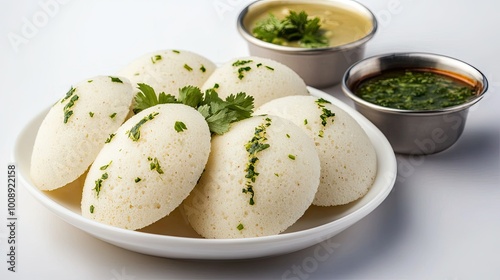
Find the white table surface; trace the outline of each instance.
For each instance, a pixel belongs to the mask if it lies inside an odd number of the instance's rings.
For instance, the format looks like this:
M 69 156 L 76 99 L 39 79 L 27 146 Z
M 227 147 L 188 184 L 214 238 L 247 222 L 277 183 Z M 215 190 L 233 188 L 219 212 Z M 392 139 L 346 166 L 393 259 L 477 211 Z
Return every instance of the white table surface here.
M 7 272 L 7 212 L 6 173 L 16 136 L 25 123 L 64 94 L 71 84 L 95 75 L 113 73 L 132 59 L 145 53 L 160 49 L 182 49 L 194 51 L 216 62 L 221 62 L 248 54 L 245 42 L 240 38 L 235 25 L 237 15 L 249 0 L 119 1 L 46 0 L 14 1 L 0 0 L 0 94 L 1 98 L 0 179 L 0 279 L 282 279 L 348 279 L 500 279 L 500 109 L 500 60 L 498 54 L 500 43 L 500 2 L 492 0 L 437 0 L 361 0 L 377 15 L 380 27 L 375 37 L 368 45 L 367 55 L 399 51 L 423 51 L 449 55 L 469 62 L 486 74 L 491 85 L 485 98 L 472 108 L 462 137 L 452 148 L 439 154 L 423 157 L 397 156 L 399 173 L 393 192 L 373 213 L 331 240 L 336 246 L 335 251 L 315 267 L 302 266 L 314 253 L 314 247 L 286 255 L 266 259 L 230 262 L 206 262 L 165 259 L 138 254 L 107 244 L 65 223 L 43 207 L 21 185 L 18 190 L 17 273 Z M 324 90 L 346 101 L 338 86 Z

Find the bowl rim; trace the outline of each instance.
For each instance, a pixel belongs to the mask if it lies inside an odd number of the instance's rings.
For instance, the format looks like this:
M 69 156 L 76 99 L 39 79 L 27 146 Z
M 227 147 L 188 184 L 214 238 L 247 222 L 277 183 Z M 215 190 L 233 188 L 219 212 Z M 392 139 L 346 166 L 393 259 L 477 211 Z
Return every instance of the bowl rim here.
M 369 41 L 375 34 L 378 28 L 378 22 L 373 12 L 364 5 L 354 0 L 297 0 L 293 1 L 287 0 L 257 0 L 247 5 L 239 14 L 237 20 L 237 29 L 242 37 L 249 43 L 268 49 L 275 51 L 292 54 L 315 54 L 327 52 L 337 52 L 355 48 Z M 308 48 L 284 46 L 271 43 L 258 39 L 252 35 L 252 33 L 244 26 L 243 22 L 250 9 L 255 6 L 264 4 L 267 2 L 285 3 L 290 2 L 312 4 L 316 3 L 328 5 L 337 4 L 352 7 L 367 14 L 372 24 L 372 30 L 359 39 L 349 43 L 331 47 L 313 48 Z
M 462 60 L 449 56 L 435 53 L 425 52 L 392 52 L 394 53 L 389 53 L 370 56 L 359 61 L 350 66 L 345 72 L 341 82 L 341 86 L 343 93 L 358 105 L 382 112 L 403 115 L 425 115 L 425 116 L 446 114 L 465 110 L 473 105 L 483 98 L 488 89 L 488 81 L 485 75 L 478 69 L 472 65 Z M 351 91 L 351 88 L 348 86 L 350 77 L 352 76 L 352 72 L 363 65 L 384 58 L 401 58 L 413 61 L 424 58 L 431 59 L 444 59 L 450 62 L 452 61 L 461 65 L 468 69 L 468 72 L 475 72 L 476 76 L 482 77 L 474 80 L 479 83 L 483 86 L 482 87 L 475 97 L 464 103 L 457 105 L 438 109 L 426 110 L 409 110 L 386 107 L 372 103 L 361 98 Z M 412 67 L 410 64 L 408 68 Z M 436 69 L 439 70 L 438 66 Z

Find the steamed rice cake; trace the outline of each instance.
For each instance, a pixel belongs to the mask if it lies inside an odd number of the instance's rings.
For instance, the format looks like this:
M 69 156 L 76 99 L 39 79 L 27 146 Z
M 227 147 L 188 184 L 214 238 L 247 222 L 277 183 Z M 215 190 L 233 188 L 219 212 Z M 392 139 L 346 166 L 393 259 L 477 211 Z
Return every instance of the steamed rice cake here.
M 96 221 L 117 227 L 134 230 L 139 229 L 151 224 L 167 215 L 176 208 L 185 199 L 196 184 L 207 161 L 210 150 L 210 133 L 208 125 L 203 116 L 191 107 L 181 104 L 162 104 L 143 110 L 123 124 L 116 132 L 110 142 L 103 147 L 88 172 L 83 189 L 81 208 L 83 216 Z
M 183 50 L 161 50 L 154 52 L 145 54 L 135 59 L 120 71 L 119 75 L 127 77 L 136 88 L 138 83 L 143 83 L 147 84 L 153 88 L 157 94 L 162 92 L 178 96 L 178 89 L 188 85 L 201 87 L 215 69 L 216 65 L 208 59 L 198 54 Z
M 331 206 L 347 204 L 365 195 L 373 183 L 377 169 L 377 162 L 376 153 L 372 143 L 360 125 L 346 112 L 328 101 L 311 96 L 290 96 L 268 102 L 256 110 L 255 114 L 271 114 L 286 118 L 302 128 L 314 141 L 321 163 L 321 178 L 319 187 L 313 204 L 320 206 Z
M 294 95 L 308 95 L 308 91 L 306 85 L 300 76 L 287 66 L 270 59 L 251 56 L 232 60 L 222 65 L 214 71 L 203 85 L 202 90 L 213 88 L 217 91 L 220 97 L 224 98 L 232 94 L 243 92 L 254 97 L 254 105 L 256 108 L 262 104 L 273 99 L 285 96 Z
M 256 116 L 233 124 L 230 131 L 212 138 L 212 150 L 207 164 L 198 184 L 183 204 L 184 213 L 192 226 L 199 234 L 207 238 L 235 238 L 265 236 L 277 234 L 285 230 L 299 219 L 312 202 L 319 184 L 320 168 L 319 158 L 315 150 L 313 141 L 298 127 L 285 119 L 273 116 Z
M 32 152 L 30 174 L 34 184 L 41 190 L 52 190 L 62 187 L 78 178 L 87 170 L 104 144 L 107 137 L 121 125 L 129 114 L 133 98 L 133 88 L 125 77 L 96 76 L 78 83 L 72 87 L 63 98 L 54 104 L 44 119 L 38 131 Z

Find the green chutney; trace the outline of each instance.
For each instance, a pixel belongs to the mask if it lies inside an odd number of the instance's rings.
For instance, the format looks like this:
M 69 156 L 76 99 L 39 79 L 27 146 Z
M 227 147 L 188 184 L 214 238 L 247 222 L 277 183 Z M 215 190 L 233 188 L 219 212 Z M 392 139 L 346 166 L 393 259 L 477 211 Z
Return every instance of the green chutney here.
M 475 97 L 478 88 L 468 83 L 462 79 L 428 69 L 413 69 L 411 70 L 395 70 L 383 72 L 379 75 L 362 80 L 358 85 L 355 91 L 356 95 L 369 102 L 385 107 L 407 110 L 435 110 L 462 104 L 470 100 Z

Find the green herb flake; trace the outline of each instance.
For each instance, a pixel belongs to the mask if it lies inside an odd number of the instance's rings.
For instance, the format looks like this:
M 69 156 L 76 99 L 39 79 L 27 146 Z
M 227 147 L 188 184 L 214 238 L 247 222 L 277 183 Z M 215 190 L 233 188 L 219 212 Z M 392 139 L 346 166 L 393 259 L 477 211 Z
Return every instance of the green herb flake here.
M 162 60 L 162 56 L 160 55 L 154 55 L 152 58 L 151 56 L 151 60 L 153 64 L 154 64 L 159 61 Z
M 322 126 L 324 127 L 326 126 L 328 122 L 328 118 L 332 118 L 332 122 L 334 121 L 333 117 L 335 116 L 335 113 L 331 112 L 331 110 L 327 109 L 324 104 L 331 104 L 330 102 L 322 98 L 320 98 L 315 101 L 317 103 L 318 107 L 321 111 L 320 117 Z M 322 130 L 320 130 L 318 135 L 319 137 L 323 137 L 324 135 L 324 131 Z
M 93 80 L 89 80 L 86 82 L 91 83 L 93 82 Z
M 140 138 L 140 130 L 141 126 L 145 124 L 146 122 L 155 119 L 153 118 L 159 114 L 160 113 L 154 112 L 152 112 L 152 113 L 144 117 L 135 125 L 128 131 L 126 132 L 128 135 L 128 137 L 134 141 L 138 141 Z
M 93 112 L 89 112 L 89 116 L 92 118 L 94 115 L 94 113 Z
M 100 170 L 105 170 L 111 165 L 112 161 L 109 162 L 109 163 L 100 167 Z
M 285 135 L 287 136 L 285 137 L 290 138 L 290 135 L 288 134 Z
M 148 161 L 152 161 L 150 163 L 150 170 L 155 170 L 160 174 L 164 174 L 164 172 L 161 168 L 160 164 L 157 158 L 156 157 L 154 158 L 148 157 Z
M 259 63 L 256 65 L 258 68 L 262 66 L 262 63 Z
M 178 132 L 183 132 L 181 131 L 187 130 L 187 129 L 186 125 L 182 122 L 178 121 L 176 121 L 174 125 L 174 129 Z
M 100 178 L 95 181 L 95 186 L 93 190 L 97 191 L 96 192 L 96 195 L 99 196 L 102 186 L 102 182 L 103 184 L 104 180 L 108 179 L 108 173 L 103 173 Z
M 233 66 L 240 66 L 253 62 L 253 60 L 239 60 L 235 61 L 232 65 Z
M 141 182 L 139 181 L 143 180 L 139 177 L 136 177 L 138 178 L 135 178 L 134 182 L 135 180 L 135 183 Z
M 256 179 L 259 174 L 256 170 L 256 165 L 258 161 L 257 154 L 262 151 L 267 149 L 271 146 L 264 141 L 267 141 L 266 134 L 266 128 L 270 126 L 272 121 L 270 118 L 265 118 L 265 122 L 258 126 L 254 130 L 254 135 L 250 141 L 246 145 L 245 143 L 245 148 L 248 153 L 248 162 L 244 171 L 246 172 L 245 179 L 246 177 L 246 188 L 242 189 L 242 192 L 245 194 L 249 193 L 251 196 L 249 202 L 250 206 L 255 204 L 254 197 L 255 194 L 253 188 L 252 183 L 255 183 Z
M 65 111 L 64 114 L 64 118 L 63 122 L 66 124 L 71 116 L 73 115 L 73 111 L 71 110 L 67 111 Z
M 239 225 L 238 223 L 237 229 L 240 231 L 244 229 L 244 227 L 242 223 L 240 223 Z
M 204 65 L 200 65 L 202 66 L 198 69 L 202 72 L 205 73 L 206 71 L 206 69 Z
M 193 68 L 186 64 L 185 63 L 183 67 L 188 71 L 192 71 L 193 69 Z
M 114 119 L 117 114 L 116 112 L 114 113 L 113 113 L 110 115 L 108 116 L 112 119 Z
M 308 124 L 308 120 L 306 119 L 304 119 L 304 125 L 307 125 Z
M 244 77 L 244 72 L 247 72 L 251 70 L 251 67 L 247 66 L 246 67 L 242 67 L 238 69 L 238 79 L 242 80 Z
M 95 209 L 94 205 L 90 205 L 90 209 L 89 209 L 91 214 L 93 214 Z
M 177 54 L 180 54 L 180 51 L 176 50 L 173 50 L 171 51 Z
M 294 160 L 296 159 L 296 156 L 291 154 L 289 154 L 288 157 L 289 159 Z
M 68 102 L 64 107 L 63 110 L 64 114 L 64 118 L 63 122 L 66 124 L 71 116 L 73 115 L 73 110 L 69 110 L 75 105 L 75 103 L 79 98 L 79 96 L 77 95 L 70 95 L 71 97 Z M 70 97 L 68 96 L 66 96 L 68 97 L 63 100 L 68 100 L 66 99 Z
M 217 89 L 221 86 L 217 83 L 215 83 L 213 87 L 215 89 Z
M 273 68 L 269 66 L 265 66 L 266 68 L 272 71 L 274 71 L 274 68 Z
M 112 135 L 111 133 L 107 139 L 106 139 L 105 143 L 110 143 L 113 138 L 116 134 L 112 133 Z
M 61 101 L 61 103 L 63 103 L 73 95 L 76 90 L 76 88 L 71 87 L 69 91 L 67 92 L 65 96 Z
M 113 83 L 114 82 L 119 83 L 123 83 L 123 81 L 117 77 L 115 77 L 109 76 L 109 77 Z

